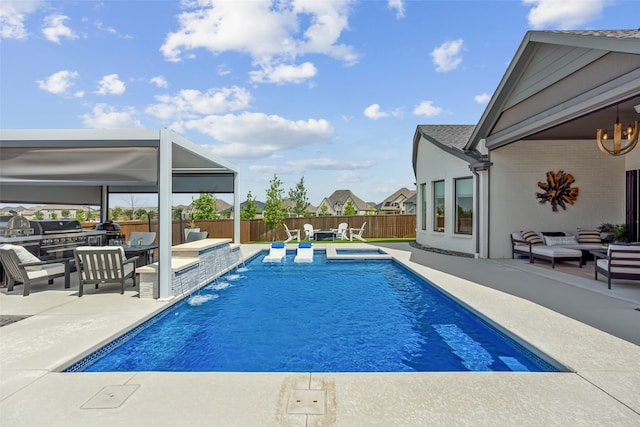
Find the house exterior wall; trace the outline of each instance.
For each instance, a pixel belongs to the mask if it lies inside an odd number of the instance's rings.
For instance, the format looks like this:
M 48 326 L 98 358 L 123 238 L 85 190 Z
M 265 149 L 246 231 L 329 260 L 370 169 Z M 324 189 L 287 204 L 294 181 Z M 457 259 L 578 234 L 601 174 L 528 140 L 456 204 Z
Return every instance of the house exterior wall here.
M 540 231 L 574 231 L 578 228 L 596 228 L 603 223 L 625 223 L 625 156 L 613 157 L 600 152 L 594 140 L 579 141 L 521 141 L 491 151 L 490 158 L 493 165 L 490 170 L 490 181 L 489 258 L 511 258 L 510 234 L 515 231 L 531 230 Z M 576 179 L 572 186 L 580 190 L 574 205 L 567 205 L 566 211 L 559 207 L 557 212 L 553 212 L 549 203 L 541 204 L 534 194 L 543 191 L 537 186 L 538 181 L 546 182 L 546 171 L 558 172 L 558 169 L 570 174 Z
M 416 182 L 418 194 L 416 208 L 416 242 L 423 245 L 467 253 L 475 254 L 475 243 L 473 235 L 454 233 L 455 208 L 454 185 L 454 178 L 473 177 L 467 162 L 443 151 L 427 141 L 421 140 L 418 147 L 416 174 Z M 433 204 L 433 181 L 444 180 L 445 194 L 445 215 L 444 232 L 434 231 Z M 423 203 L 421 191 L 421 184 L 426 184 L 426 229 L 422 229 L 422 219 Z

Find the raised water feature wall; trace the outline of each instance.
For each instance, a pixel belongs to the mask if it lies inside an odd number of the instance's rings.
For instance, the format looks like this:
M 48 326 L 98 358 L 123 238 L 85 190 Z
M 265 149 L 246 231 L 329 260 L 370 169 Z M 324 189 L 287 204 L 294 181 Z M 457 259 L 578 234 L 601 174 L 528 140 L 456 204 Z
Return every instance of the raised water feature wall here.
M 205 239 L 197 241 L 172 246 L 171 287 L 173 297 L 187 295 L 242 263 L 242 258 L 239 245 L 232 245 L 230 239 Z M 159 298 L 158 270 L 158 263 L 155 263 L 139 268 L 140 298 Z

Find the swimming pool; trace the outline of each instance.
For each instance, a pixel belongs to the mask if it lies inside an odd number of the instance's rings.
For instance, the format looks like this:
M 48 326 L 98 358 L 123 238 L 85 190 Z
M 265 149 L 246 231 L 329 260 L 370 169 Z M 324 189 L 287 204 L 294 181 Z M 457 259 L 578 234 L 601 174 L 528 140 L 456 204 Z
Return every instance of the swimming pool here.
M 247 270 L 228 274 L 72 366 L 66 371 L 158 371 L 193 372 L 216 371 L 243 372 L 396 372 L 421 371 L 555 371 L 560 370 L 544 357 L 535 354 L 457 303 L 427 282 L 393 261 L 328 262 L 324 254 L 316 251 L 313 264 L 293 263 L 294 254 L 289 251 L 283 263 L 263 264 L 260 255 L 246 264 Z

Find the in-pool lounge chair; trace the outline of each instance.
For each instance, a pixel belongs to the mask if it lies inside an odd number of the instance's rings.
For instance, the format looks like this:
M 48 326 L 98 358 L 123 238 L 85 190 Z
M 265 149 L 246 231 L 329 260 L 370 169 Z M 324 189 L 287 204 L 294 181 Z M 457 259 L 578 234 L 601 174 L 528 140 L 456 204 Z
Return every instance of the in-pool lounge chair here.
M 263 262 L 269 262 L 276 263 L 282 261 L 286 254 L 286 248 L 285 243 L 279 242 L 277 243 L 272 243 L 268 254 L 263 258 Z
M 312 243 L 306 243 L 304 242 L 299 244 L 297 249 L 297 253 L 293 261 L 297 263 L 302 263 L 307 262 L 309 263 L 313 262 L 314 251 Z
M 70 288 L 70 264 L 71 258 L 42 261 L 22 246 L 5 244 L 0 247 L 0 261 L 4 269 L 5 278 L 8 291 L 13 291 L 14 285 L 21 283 L 23 284 L 23 296 L 27 296 L 30 294 L 31 284 L 39 280 L 47 280 L 49 284 L 53 284 L 54 278 L 60 277 L 64 277 L 64 288 Z
M 133 280 L 133 285 L 137 287 L 136 262 L 139 257 L 135 256 L 127 259 L 123 247 L 105 247 L 83 246 L 74 249 L 74 254 L 78 273 L 79 289 L 79 297 L 83 296 L 83 285 L 94 284 L 97 290 L 99 284 L 118 283 L 121 285 L 121 294 L 124 294 L 125 286 L 125 281 L 130 278 Z

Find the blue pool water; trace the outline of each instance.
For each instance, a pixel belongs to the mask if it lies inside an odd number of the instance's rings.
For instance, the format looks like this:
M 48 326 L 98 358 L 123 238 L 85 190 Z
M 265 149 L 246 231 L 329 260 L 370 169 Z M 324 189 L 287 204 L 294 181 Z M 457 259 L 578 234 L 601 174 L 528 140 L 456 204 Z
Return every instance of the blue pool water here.
M 299 264 L 293 262 L 293 253 L 288 254 L 283 264 L 261 263 L 263 254 L 255 258 L 240 271 L 225 276 L 71 367 L 66 371 L 177 371 L 288 372 L 392 372 L 415 371 L 558 371 L 554 367 L 456 303 L 424 280 L 392 261 L 327 262 L 323 253 L 316 252 L 313 263 Z

